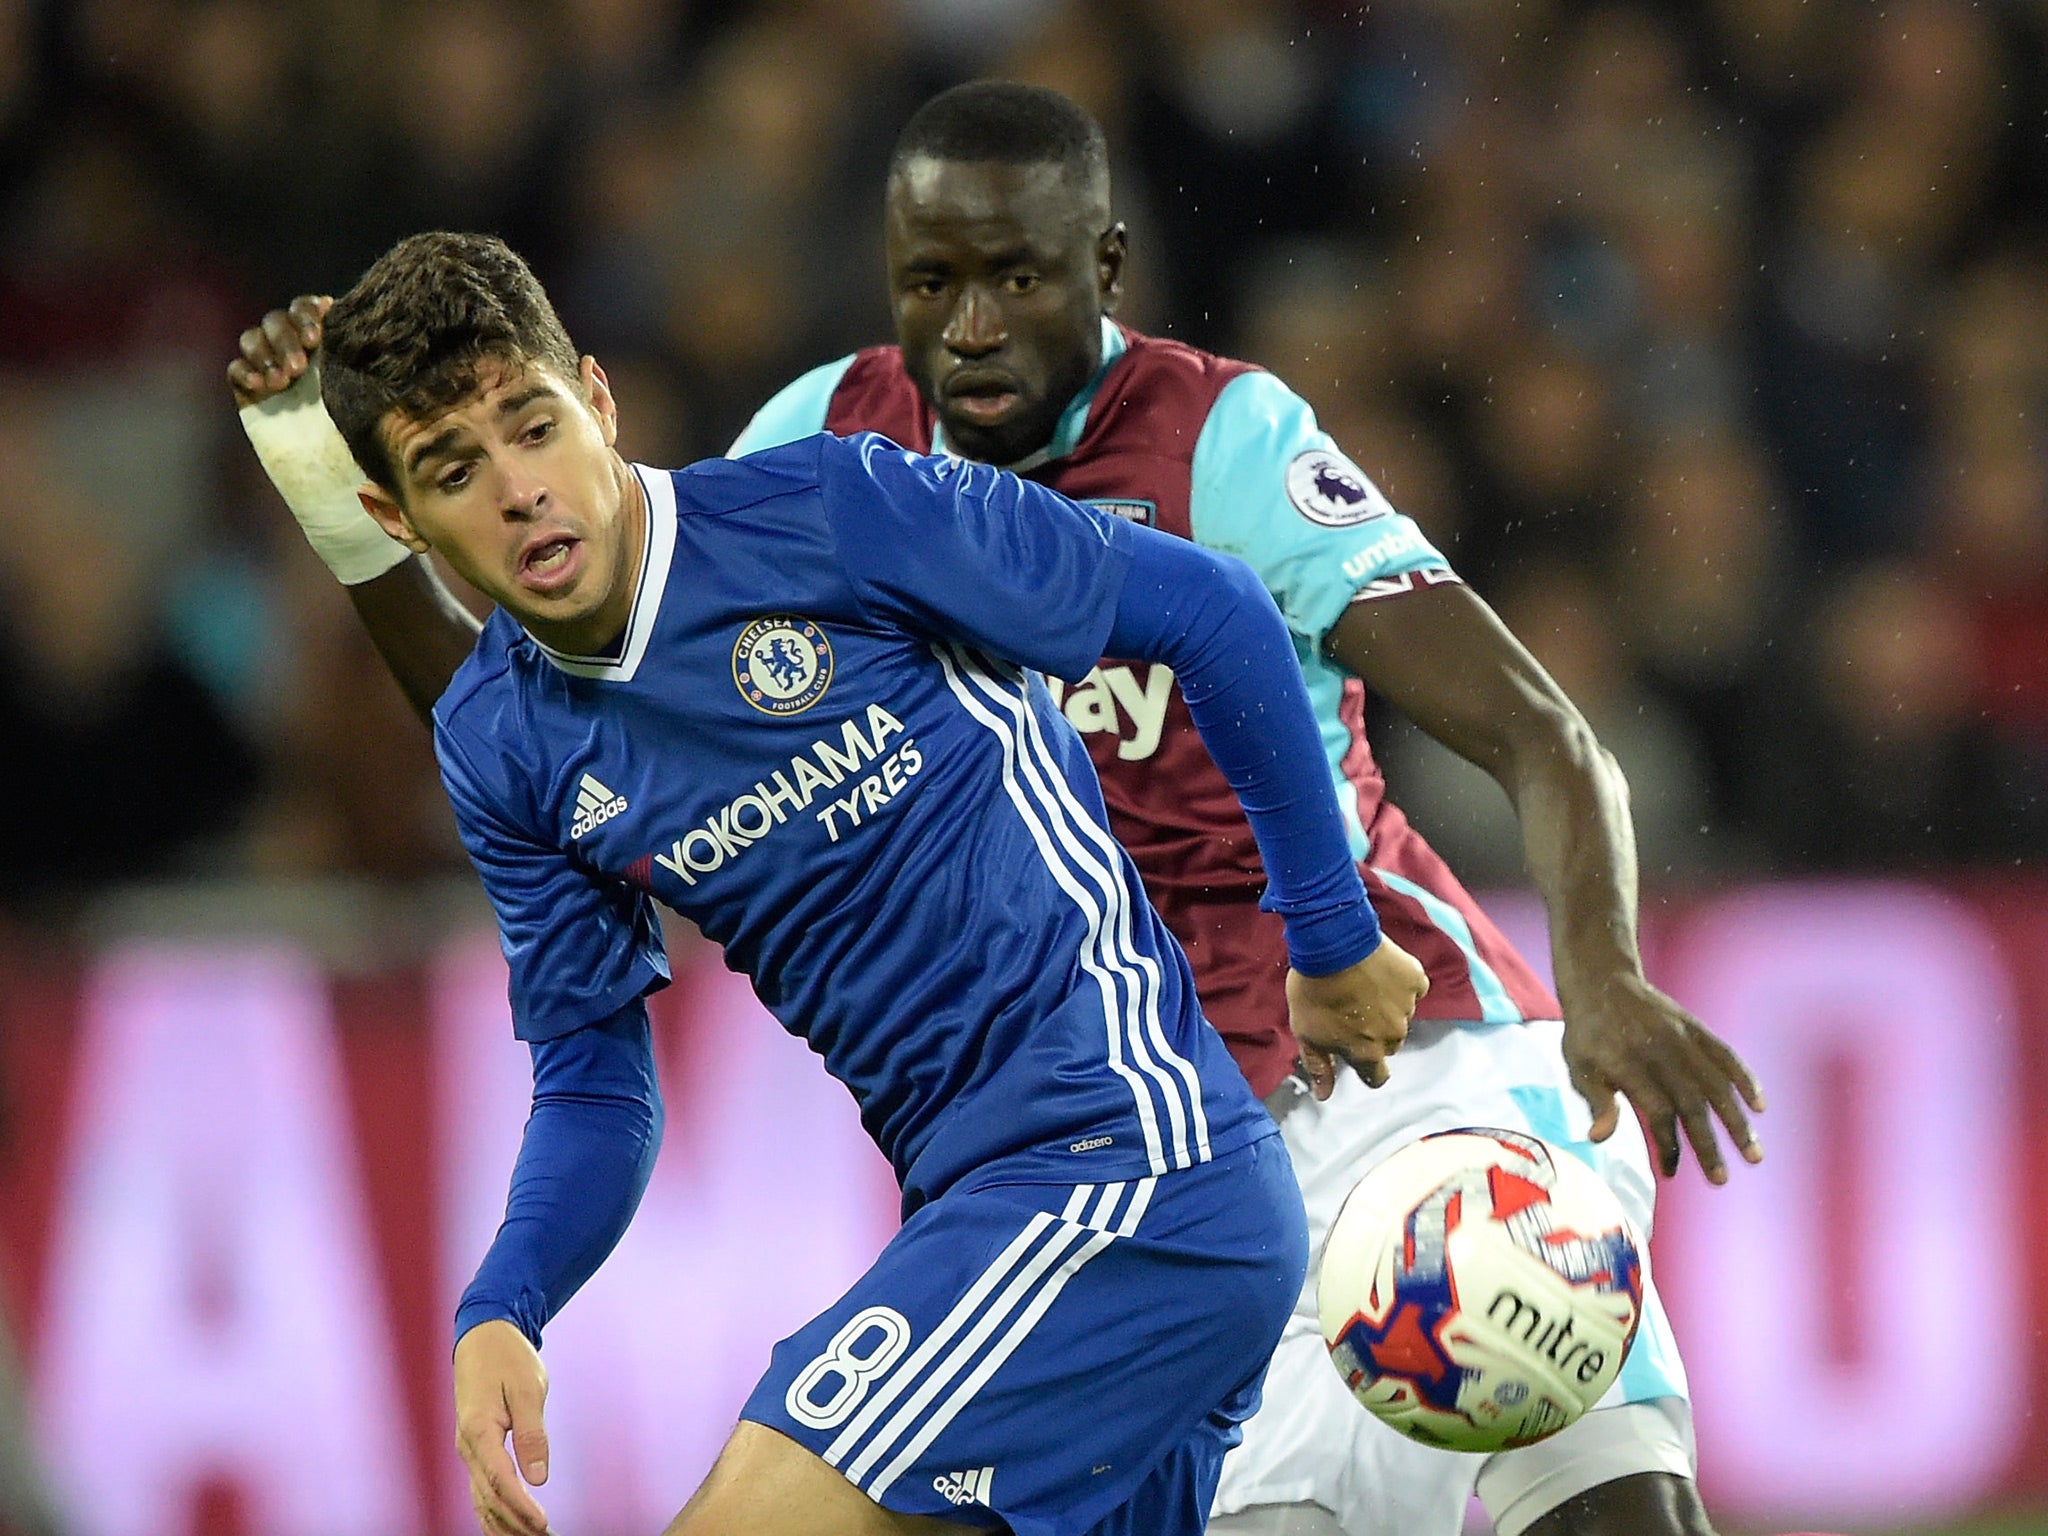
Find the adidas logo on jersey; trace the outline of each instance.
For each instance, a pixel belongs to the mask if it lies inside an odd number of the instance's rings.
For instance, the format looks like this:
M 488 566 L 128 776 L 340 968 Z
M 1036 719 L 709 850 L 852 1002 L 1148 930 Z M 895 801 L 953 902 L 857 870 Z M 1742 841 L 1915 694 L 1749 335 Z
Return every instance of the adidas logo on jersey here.
M 934 1490 L 956 1507 L 976 1503 L 988 1506 L 994 1469 L 989 1465 L 978 1469 L 938 1475 L 933 1481 Z
M 577 840 L 605 822 L 628 809 L 628 802 L 586 772 L 579 783 L 576 814 L 570 829 L 571 840 Z

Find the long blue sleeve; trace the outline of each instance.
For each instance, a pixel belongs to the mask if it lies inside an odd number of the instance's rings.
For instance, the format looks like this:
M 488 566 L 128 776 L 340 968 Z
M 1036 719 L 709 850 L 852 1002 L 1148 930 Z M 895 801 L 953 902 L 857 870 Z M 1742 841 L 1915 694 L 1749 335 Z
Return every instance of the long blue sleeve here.
M 1104 653 L 1165 664 L 1173 669 L 1204 744 L 1243 805 L 1259 847 L 1270 885 L 1260 905 L 1283 916 L 1292 966 L 1306 975 L 1327 975 L 1366 958 L 1380 943 L 1380 929 L 1354 865 L 1292 639 L 1271 597 L 1250 567 L 1238 560 L 1142 527 L 1129 528 L 1130 557 Z
M 652 1170 L 664 1125 L 645 1006 L 637 1000 L 605 1021 L 532 1044 L 534 1095 L 502 1225 L 459 1306 L 454 1332 L 457 1339 L 477 1324 L 497 1317 L 512 1321 L 537 1348 L 544 1326 L 612 1251 L 631 1221 Z

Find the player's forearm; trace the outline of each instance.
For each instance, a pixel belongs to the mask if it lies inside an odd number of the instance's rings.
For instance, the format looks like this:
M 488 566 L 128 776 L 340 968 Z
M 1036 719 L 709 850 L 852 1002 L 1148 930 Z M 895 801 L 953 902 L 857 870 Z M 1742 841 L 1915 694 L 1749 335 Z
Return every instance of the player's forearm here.
M 1354 602 L 1331 631 L 1326 648 L 1333 661 L 1363 680 L 1445 746 L 1489 772 L 1510 796 L 1523 832 L 1525 861 L 1548 909 L 1559 981 L 1596 980 L 1639 965 L 1636 941 L 1636 859 L 1625 779 L 1575 704 L 1476 593 L 1461 585 L 1440 584 L 1408 595 Z
M 1263 904 L 1286 919 L 1290 957 L 1296 969 L 1311 975 L 1330 974 L 1366 957 L 1379 945 L 1379 926 L 1359 880 L 1291 636 L 1267 592 L 1247 566 L 1184 541 L 1149 534 L 1133 541 L 1133 557 L 1107 647 L 1108 654 L 1165 663 L 1173 669 L 1204 745 L 1240 799 L 1260 849 L 1270 886 Z
M 607 1257 L 627 1229 L 651 1173 L 662 1132 L 662 1113 L 644 1007 L 636 1003 L 613 1019 L 534 1046 L 535 1096 L 513 1176 L 504 1222 L 458 1309 L 455 1337 L 495 1317 L 511 1321 L 538 1348 L 543 1328 Z
M 417 713 L 424 719 L 474 645 L 479 624 L 444 587 L 430 563 L 389 537 L 361 505 L 357 492 L 366 479 L 322 404 L 317 366 L 303 363 L 304 371 L 290 386 L 270 398 L 241 408 L 240 419 L 265 471 L 315 551 L 344 584 L 373 641 Z
M 473 648 L 480 625 L 445 586 L 427 557 L 413 556 L 383 574 L 347 588 L 351 601 L 374 644 L 418 716 L 430 722 L 433 706 Z
M 1541 741 L 1525 744 L 1502 761 L 1496 774 L 1512 800 L 1522 832 L 1526 865 L 1548 911 L 1555 969 L 1561 984 L 1591 983 L 1623 971 L 1639 971 L 1637 859 L 1625 775 L 1582 716 L 1567 703 Z

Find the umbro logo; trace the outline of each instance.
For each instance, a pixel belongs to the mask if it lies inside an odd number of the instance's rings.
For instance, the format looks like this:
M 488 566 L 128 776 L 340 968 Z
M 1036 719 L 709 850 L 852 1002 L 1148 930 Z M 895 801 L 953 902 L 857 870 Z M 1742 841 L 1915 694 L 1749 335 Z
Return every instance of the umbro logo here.
M 988 1507 L 994 1468 L 988 1465 L 977 1469 L 938 1475 L 933 1481 L 933 1488 L 951 1504 L 957 1507 L 977 1503 Z
M 628 801 L 586 772 L 579 783 L 576 814 L 570 829 L 571 840 L 577 840 L 605 822 L 628 809 Z

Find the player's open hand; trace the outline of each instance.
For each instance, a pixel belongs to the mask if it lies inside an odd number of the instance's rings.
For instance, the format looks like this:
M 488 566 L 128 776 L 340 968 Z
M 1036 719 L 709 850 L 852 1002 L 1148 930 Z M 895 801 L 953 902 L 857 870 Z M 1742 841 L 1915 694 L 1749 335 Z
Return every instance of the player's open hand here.
M 1593 1112 L 1591 1139 L 1603 1141 L 1617 1128 L 1621 1108 L 1615 1094 L 1625 1094 L 1646 1121 L 1664 1176 L 1675 1176 L 1681 1162 L 1680 1126 L 1709 1182 L 1720 1185 L 1729 1177 L 1713 1121 L 1718 1118 L 1747 1163 L 1760 1163 L 1764 1153 L 1744 1111 L 1763 1112 L 1764 1098 L 1755 1078 L 1731 1047 L 1638 973 L 1622 972 L 1597 983 L 1575 985 L 1561 975 L 1558 986 L 1565 1019 L 1563 1048 L 1572 1079 Z
M 333 301 L 330 296 L 303 295 L 294 299 L 287 308 L 269 311 L 257 325 L 243 332 L 239 339 L 240 355 L 228 365 L 227 375 L 238 409 L 278 395 L 307 373 L 323 337 L 324 318 Z
M 1342 971 L 1315 978 L 1290 970 L 1286 982 L 1291 1024 L 1300 1047 L 1300 1060 L 1316 1099 L 1327 1099 L 1334 1087 L 1338 1059 L 1347 1060 L 1369 1086 L 1378 1088 L 1388 1080 L 1386 1058 L 1401 1047 L 1415 1006 L 1430 988 L 1423 966 L 1390 938 L 1383 936 L 1381 944 L 1365 959 Z
M 541 1485 L 548 1477 L 548 1448 L 543 1416 L 548 1376 L 537 1352 L 511 1323 L 493 1319 L 469 1329 L 457 1344 L 454 1360 L 458 1445 L 469 1474 L 472 1502 L 485 1536 L 548 1536 L 547 1516 L 523 1484 Z

